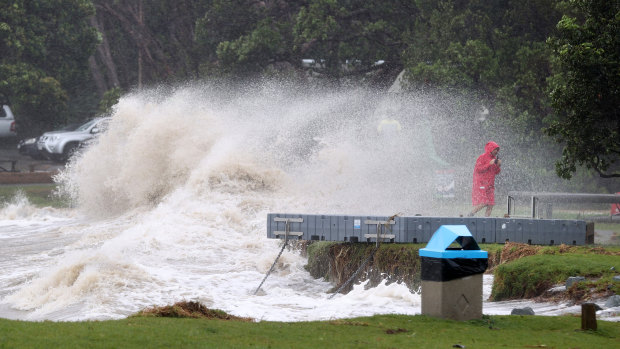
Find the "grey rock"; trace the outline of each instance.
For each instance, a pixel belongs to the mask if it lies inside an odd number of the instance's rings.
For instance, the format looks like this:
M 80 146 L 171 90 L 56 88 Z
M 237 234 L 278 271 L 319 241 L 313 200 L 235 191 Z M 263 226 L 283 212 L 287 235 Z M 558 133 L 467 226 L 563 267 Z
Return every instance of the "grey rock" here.
M 617 307 L 620 306 L 620 295 L 614 295 L 607 299 L 607 300 L 604 305 L 607 308 Z
M 562 285 L 563 286 L 556 286 L 546 291 L 549 293 L 559 293 L 566 292 L 566 287 Z
M 577 277 L 569 277 L 566 281 L 566 289 L 570 288 L 574 283 L 585 281 L 585 277 L 579 276 L 575 276 Z
M 512 309 L 511 314 L 512 315 L 535 315 L 535 313 L 532 308 L 528 307 L 523 307 L 525 308 L 516 308 Z
M 615 281 L 620 281 L 620 275 L 617 275 L 613 277 L 612 280 Z

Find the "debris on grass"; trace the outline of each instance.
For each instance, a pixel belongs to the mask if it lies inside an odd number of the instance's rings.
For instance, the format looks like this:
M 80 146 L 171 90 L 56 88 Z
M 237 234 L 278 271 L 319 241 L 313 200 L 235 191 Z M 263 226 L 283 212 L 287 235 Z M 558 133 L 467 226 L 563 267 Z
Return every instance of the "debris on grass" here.
M 332 325 L 339 325 L 358 326 L 368 326 L 370 325 L 366 322 L 352 320 L 346 319 L 339 319 L 337 320 L 333 320 L 328 322 Z
M 521 258 L 538 254 L 541 248 L 540 246 L 535 246 L 522 243 L 507 242 L 502 249 L 500 263 L 501 264 L 507 263 Z
M 392 334 L 405 333 L 410 332 L 407 329 L 399 328 L 395 329 L 389 329 L 385 330 L 385 333 L 388 334 Z
M 228 314 L 222 310 L 210 309 L 198 302 L 190 301 L 181 301 L 183 302 L 178 302 L 172 305 L 162 306 L 157 306 L 145 309 L 134 316 L 151 317 L 163 317 L 186 318 L 195 318 L 216 319 L 249 322 L 255 321 L 254 319 L 234 316 Z

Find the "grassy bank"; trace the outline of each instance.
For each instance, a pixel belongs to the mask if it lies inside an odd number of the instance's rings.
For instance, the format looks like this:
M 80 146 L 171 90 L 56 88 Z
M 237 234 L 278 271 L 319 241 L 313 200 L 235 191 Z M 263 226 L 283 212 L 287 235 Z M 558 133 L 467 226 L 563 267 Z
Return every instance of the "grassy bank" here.
M 542 295 L 555 284 L 563 284 L 569 276 L 585 276 L 586 281 L 572 286 L 565 295 L 577 301 L 589 299 L 593 297 L 602 297 L 620 293 L 620 282 L 612 280 L 613 276 L 620 274 L 620 247 L 595 247 L 557 246 L 547 247 L 512 244 L 505 247 L 502 252 L 501 262 L 495 270 L 491 299 L 495 301 L 509 299 L 530 298 Z M 511 254 L 520 258 L 510 258 Z
M 431 318 L 423 316 L 383 315 L 378 316 L 332 321 L 283 323 L 279 322 L 251 322 L 204 319 L 136 317 L 115 321 L 85 322 L 27 322 L 0 320 L 0 348 L 41 348 L 45 347 L 64 348 L 165 348 L 173 347 L 195 348 L 243 348 L 247 347 L 268 348 L 402 348 L 409 347 L 432 348 L 449 348 L 458 345 L 468 348 L 510 347 L 526 348 L 605 348 L 616 347 L 620 342 L 620 326 L 616 323 L 599 321 L 597 331 L 580 331 L 580 317 L 500 316 L 486 316 L 481 320 L 459 322 Z
M 60 208 L 69 206 L 67 200 L 58 197 L 53 194 L 56 189 L 56 184 L 25 184 L 20 185 L 0 185 L 0 203 L 5 204 L 13 201 L 17 194 L 21 192 L 28 200 L 32 204 L 39 207 L 53 207 Z
M 543 297 L 569 298 L 577 301 L 587 300 L 593 297 L 606 297 L 620 293 L 620 282 L 612 280 L 613 276 L 620 274 L 620 246 L 593 247 L 589 246 L 535 246 L 524 244 L 509 243 L 504 245 L 500 244 L 481 244 L 481 249 L 489 253 L 489 272 L 493 272 L 495 277 L 491 299 L 496 301 L 510 299 Z M 325 278 L 336 285 L 335 289 L 349 279 L 372 252 L 374 244 L 358 243 L 316 242 L 307 246 L 308 262 L 306 269 L 316 278 Z M 374 257 L 357 277 L 357 282 L 368 280 L 370 285 L 374 286 L 387 278 L 388 282 L 400 282 L 406 284 L 412 292 L 420 287 L 420 262 L 418 250 L 426 244 L 383 244 L 375 253 Z M 556 284 L 563 284 L 569 276 L 584 276 L 586 281 L 575 285 L 566 293 L 550 295 L 544 293 Z M 345 287 L 342 291 L 347 292 L 351 287 Z

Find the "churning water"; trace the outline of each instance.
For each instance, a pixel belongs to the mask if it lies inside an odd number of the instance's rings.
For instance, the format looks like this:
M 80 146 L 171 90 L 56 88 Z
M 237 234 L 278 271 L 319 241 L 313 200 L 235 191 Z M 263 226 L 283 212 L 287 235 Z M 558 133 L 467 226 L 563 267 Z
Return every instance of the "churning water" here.
M 377 124 L 399 104 L 365 91 L 341 93 L 330 91 L 309 93 L 291 86 L 264 84 L 230 92 L 203 86 L 191 86 L 168 91 L 152 91 L 128 95 L 115 107 L 109 128 L 56 178 L 74 204 L 72 209 L 37 209 L 20 196 L 0 210 L 0 317 L 30 320 L 120 319 L 147 307 L 191 299 L 230 313 L 259 320 L 300 321 L 362 316 L 383 313 L 419 314 L 421 297 L 399 284 L 382 285 L 366 290 L 359 284 L 348 294 L 329 299 L 330 283 L 312 278 L 304 268 L 306 261 L 296 250 L 286 250 L 258 295 L 252 295 L 280 250 L 280 242 L 266 238 L 266 217 L 268 212 L 390 215 L 441 212 L 459 214 L 430 200 L 433 190 L 428 133 L 422 121 L 417 127 L 410 121 L 391 134 L 377 131 Z M 512 307 L 527 304 L 539 313 L 551 315 L 574 310 L 561 305 L 485 302 L 485 314 L 509 314 Z M 413 100 L 406 106 L 412 114 L 424 115 L 426 106 Z M 485 300 L 490 292 L 491 277 L 485 277 Z

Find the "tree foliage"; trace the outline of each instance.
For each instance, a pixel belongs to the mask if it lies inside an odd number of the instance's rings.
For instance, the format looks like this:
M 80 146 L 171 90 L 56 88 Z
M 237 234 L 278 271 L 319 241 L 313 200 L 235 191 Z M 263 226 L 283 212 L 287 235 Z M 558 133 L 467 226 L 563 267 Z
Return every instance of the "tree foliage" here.
M 90 0 L 66 0 L 58 1 L 46 0 L 36 1 L 12 0 L 2 2 L 0 9 L 0 51 L 2 55 L 0 59 L 0 91 L 15 105 L 20 130 L 33 132 L 68 121 L 71 96 L 83 92 L 84 86 L 89 79 L 87 60 L 92 53 L 97 42 L 97 33 L 85 20 L 95 12 Z
M 412 25 L 415 21 L 416 7 L 412 1 L 386 1 L 382 2 L 319 0 L 309 2 L 301 7 L 297 15 L 294 27 L 295 49 L 302 57 L 312 59 L 325 67 L 325 72 L 329 77 L 338 78 L 349 75 L 363 73 L 376 67 L 376 62 L 383 61 L 390 65 L 395 66 L 398 70 L 402 69 L 401 52 L 405 48 L 404 36 L 411 32 Z
M 405 89 L 440 98 L 460 107 L 453 111 L 439 111 L 451 124 L 466 131 L 474 121 L 478 129 L 442 144 L 446 149 L 466 146 L 464 141 L 497 139 L 507 148 L 525 149 L 531 156 L 531 168 L 520 164 L 508 170 L 527 177 L 538 171 L 546 175 L 550 157 L 561 158 L 556 171 L 567 179 L 582 164 L 606 176 L 617 174 L 618 138 L 618 0 L 518 0 L 496 1 L 472 0 L 387 0 L 383 1 L 341 0 L 113 0 L 7 0 L 0 5 L 0 92 L 10 96 L 23 125 L 43 128 L 75 115 L 89 116 L 110 107 L 121 92 L 149 85 L 194 79 L 236 79 L 275 75 L 293 77 L 309 84 L 328 84 L 342 87 L 364 85 L 384 90 L 403 69 Z M 563 154 L 540 130 L 551 123 L 546 133 L 565 146 Z M 538 155 L 541 148 L 548 149 L 546 158 Z
M 286 9 L 290 5 L 284 2 L 270 2 L 266 3 L 244 0 L 227 1 L 223 0 L 215 0 L 210 3 L 205 13 L 196 23 L 196 44 L 202 55 L 200 62 L 202 74 L 229 75 L 245 76 L 260 72 L 269 64 L 281 59 L 285 52 L 283 48 L 285 37 L 287 20 Z M 280 4 L 286 8 L 278 13 L 272 10 Z
M 556 170 L 559 176 L 569 179 L 580 164 L 597 171 L 604 178 L 620 177 L 620 169 L 618 163 L 620 153 L 620 0 L 577 0 L 571 2 L 578 16 L 564 16 L 558 24 L 558 35 L 548 39 L 555 55 L 554 74 L 550 80 L 550 93 L 556 116 L 546 132 L 564 145 L 562 157 L 556 164 Z
M 102 42 L 92 59 L 91 70 L 97 73 L 96 83 L 101 97 L 107 90 L 119 87 L 126 90 L 144 85 L 186 79 L 194 76 L 198 62 L 196 53 L 193 45 L 195 22 L 204 11 L 203 1 L 173 0 L 146 1 L 142 0 L 93 0 L 96 10 L 96 16 L 90 21 L 102 36 Z

